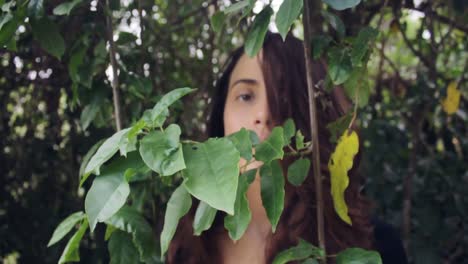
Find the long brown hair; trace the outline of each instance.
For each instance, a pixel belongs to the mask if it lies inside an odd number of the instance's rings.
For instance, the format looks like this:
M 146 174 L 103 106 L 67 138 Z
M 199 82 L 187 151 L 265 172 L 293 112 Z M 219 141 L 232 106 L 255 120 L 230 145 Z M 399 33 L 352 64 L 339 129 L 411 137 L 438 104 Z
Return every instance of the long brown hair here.
M 318 128 L 320 147 L 321 172 L 323 177 L 325 230 L 327 254 L 334 254 L 349 247 L 371 248 L 373 243 L 373 233 L 369 218 L 370 204 L 359 194 L 360 180 L 357 170 L 361 156 L 360 151 L 354 159 L 353 168 L 349 171 L 350 183 L 345 195 L 353 225 L 349 225 L 340 220 L 334 210 L 330 189 L 330 176 L 327 163 L 335 146 L 330 142 L 330 133 L 325 125 L 344 115 L 346 108 L 342 88 L 335 88 L 334 92 L 328 95 L 323 92 L 318 108 Z M 288 118 L 292 118 L 307 140 L 311 140 L 309 128 L 310 121 L 303 49 L 302 41 L 289 34 L 284 42 L 278 34 L 268 32 L 263 45 L 263 57 L 262 66 L 272 119 L 281 124 Z M 305 181 L 300 187 L 294 187 L 286 181 L 285 190 L 285 206 L 275 233 L 268 237 L 265 254 L 267 263 L 271 263 L 278 252 L 298 244 L 299 237 L 317 245 L 315 188 L 311 169 Z M 215 239 L 223 229 L 223 219 L 226 213 L 218 212 L 212 228 L 198 237 L 193 235 L 192 223 L 198 202 L 194 199 L 193 205 L 189 213 L 181 220 L 168 252 L 167 263 L 223 263 Z M 242 46 L 232 54 L 217 85 L 213 99 L 211 116 L 208 122 L 208 137 L 224 137 L 223 114 L 230 75 L 244 51 Z M 326 79 L 326 65 L 320 61 L 313 61 L 313 79 L 317 81 Z M 283 169 L 293 162 L 292 158 L 282 160 Z

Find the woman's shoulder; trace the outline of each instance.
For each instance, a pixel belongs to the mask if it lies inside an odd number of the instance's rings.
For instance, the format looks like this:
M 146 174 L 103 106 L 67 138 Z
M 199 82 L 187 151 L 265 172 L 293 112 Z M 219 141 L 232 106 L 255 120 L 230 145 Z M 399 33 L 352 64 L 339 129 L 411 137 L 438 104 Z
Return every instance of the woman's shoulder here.
M 376 249 L 380 254 L 382 258 L 383 264 L 394 264 L 392 263 L 404 264 L 408 263 L 407 258 L 403 244 L 400 236 L 396 229 L 391 225 L 381 220 L 374 216 L 371 221 L 374 226 L 374 233 L 375 245 Z

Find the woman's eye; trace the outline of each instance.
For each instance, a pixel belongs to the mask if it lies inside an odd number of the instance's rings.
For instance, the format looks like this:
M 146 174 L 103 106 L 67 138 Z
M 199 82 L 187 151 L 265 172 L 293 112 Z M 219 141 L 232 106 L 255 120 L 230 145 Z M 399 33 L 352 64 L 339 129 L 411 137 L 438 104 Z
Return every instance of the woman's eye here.
M 237 97 L 238 100 L 243 101 L 248 101 L 252 100 L 253 95 L 249 93 L 244 93 L 246 94 L 242 94 Z

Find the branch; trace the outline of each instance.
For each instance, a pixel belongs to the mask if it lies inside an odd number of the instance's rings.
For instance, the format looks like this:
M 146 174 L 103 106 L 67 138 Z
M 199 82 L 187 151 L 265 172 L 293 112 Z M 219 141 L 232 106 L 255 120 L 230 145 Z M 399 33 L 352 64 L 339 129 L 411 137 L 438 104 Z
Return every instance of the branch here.
M 453 27 L 466 33 L 468 33 L 468 26 L 460 24 L 459 24 L 455 21 L 450 19 L 450 18 L 443 16 L 439 14 L 435 11 L 431 10 L 427 10 L 420 8 L 410 8 L 408 9 L 417 11 L 430 15 L 436 19 L 440 22 L 445 24 L 453 26 Z
M 106 14 L 106 27 L 110 49 L 110 59 L 113 72 L 113 77 L 111 86 L 112 86 L 113 97 L 114 111 L 116 127 L 117 131 L 119 131 L 122 129 L 119 99 L 119 94 L 118 67 L 116 61 L 116 56 L 115 45 L 113 39 L 113 33 L 111 13 Z M 109 0 L 106 0 L 106 8 L 110 11 L 109 4 Z
M 412 52 L 415 56 L 417 56 L 424 65 L 429 69 L 431 73 L 435 75 L 439 78 L 445 81 L 447 81 L 447 79 L 442 75 L 438 72 L 434 64 L 418 50 L 414 47 L 406 35 L 402 28 L 398 15 L 394 9 L 394 11 L 395 21 L 406 45 Z
M 312 155 L 314 182 L 315 180 L 315 190 L 317 205 L 317 210 L 316 214 L 318 239 L 319 247 L 323 249 L 326 256 L 325 230 L 324 227 L 324 206 L 322 184 L 320 168 L 319 142 L 318 137 L 318 132 L 317 109 L 315 97 L 315 89 L 312 72 L 312 64 L 310 56 L 311 52 L 310 49 L 312 29 L 311 18 L 311 11 L 315 13 L 317 17 L 320 17 L 318 13 L 320 9 L 315 7 L 321 7 L 314 1 L 304 0 L 303 22 L 304 28 L 304 41 L 303 43 L 306 68 L 309 105 L 310 124 L 312 141 L 310 147 L 311 151 L 313 149 L 316 154 Z M 323 258 L 322 263 L 326 264 L 327 259 Z M 311 8 L 310 4 L 316 4 Z

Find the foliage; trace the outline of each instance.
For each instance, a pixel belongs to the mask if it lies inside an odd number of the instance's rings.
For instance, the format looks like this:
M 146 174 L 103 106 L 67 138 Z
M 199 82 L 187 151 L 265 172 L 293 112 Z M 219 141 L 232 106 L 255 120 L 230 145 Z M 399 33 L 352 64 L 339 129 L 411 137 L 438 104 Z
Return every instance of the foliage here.
M 212 141 L 202 140 L 206 113 L 215 80 L 228 51 L 246 40 L 251 56 L 257 52 L 272 19 L 284 38 L 288 30 L 300 36 L 302 26 L 297 21 L 302 1 L 284 1 L 283 5 L 276 7 L 249 0 L 228 4 L 216 1 L 131 1 L 107 7 L 103 1 L 18 1 L 0 1 L 0 72 L 0 121 L 1 143 L 0 168 L 2 191 L 0 195 L 0 256 L 30 263 L 80 260 L 85 263 L 125 261 L 121 254 L 124 250 L 129 261 L 157 262 L 171 237 L 166 235 L 164 248 L 153 235 L 175 227 L 163 227 L 164 212 L 175 187 L 191 189 L 183 196 L 202 198 L 197 234 L 209 228 L 217 209 L 234 213 L 225 217 L 225 226 L 234 241 L 241 236 L 249 220 L 244 191 L 252 176 L 231 177 L 228 198 L 219 206 L 193 183 L 188 160 L 212 158 L 207 154 L 192 154 L 193 146 L 209 147 Z M 467 6 L 463 1 L 425 2 L 416 7 L 410 0 L 381 9 L 384 1 L 356 1 L 325 1 L 320 32 L 312 41 L 313 59 L 325 58 L 329 65 L 328 80 L 318 80 L 325 93 L 340 83 L 357 107 L 338 123 L 328 125 L 336 140 L 353 121 L 362 127 L 364 162 L 361 172 L 366 176 L 366 193 L 378 202 L 377 213 L 403 230 L 413 263 L 463 262 L 467 257 L 467 169 L 464 160 L 468 146 L 466 126 L 466 21 L 462 18 Z M 247 131 L 219 140 L 232 152 L 233 160 L 253 157 L 250 145 L 261 151 L 254 158 L 272 161 L 263 168 L 262 181 L 267 187 L 262 193 L 268 200 L 269 219 L 276 224 L 281 214 L 281 181 L 271 181 L 270 177 L 283 177 L 268 168 L 284 155 L 283 148 L 295 134 L 293 149 L 298 153 L 309 145 L 299 132 L 285 125 L 263 144 L 247 141 Z M 124 126 L 128 126 L 113 138 L 113 109 L 109 55 L 106 16 L 110 17 L 114 30 Z M 163 96 L 176 87 L 199 87 L 187 100 L 179 97 L 166 102 Z M 153 142 L 156 137 L 165 139 L 160 152 L 151 153 L 144 142 Z M 408 197 L 412 203 L 410 221 L 406 222 L 402 205 Z M 288 172 L 288 181 L 300 184 L 303 175 Z M 77 231 L 68 242 L 60 242 L 75 226 Z M 85 214 L 69 214 L 83 209 L 83 198 L 86 193 Z M 67 219 L 53 233 L 53 228 L 63 217 Z M 224 169 L 237 176 L 238 172 L 232 166 Z M 88 221 L 94 235 L 87 236 Z M 271 195 L 269 188 L 278 189 L 278 195 Z M 303 260 L 312 264 L 313 259 L 306 256 Z M 102 145 L 97 143 L 101 138 L 108 138 Z M 30 246 L 48 244 L 50 248 Z M 183 209 L 172 217 L 185 214 Z M 104 240 L 104 224 L 108 226 Z

